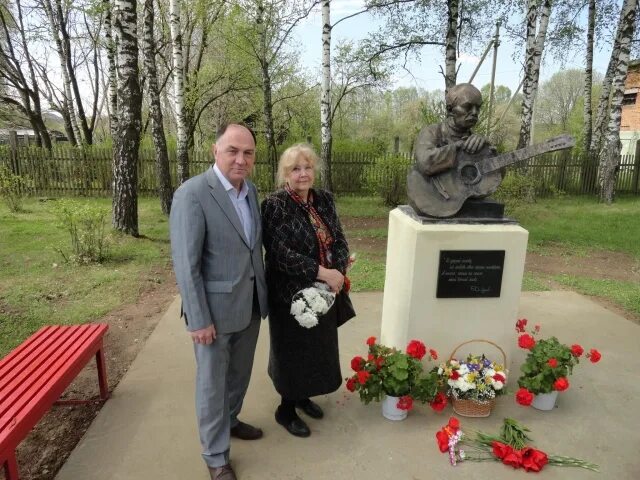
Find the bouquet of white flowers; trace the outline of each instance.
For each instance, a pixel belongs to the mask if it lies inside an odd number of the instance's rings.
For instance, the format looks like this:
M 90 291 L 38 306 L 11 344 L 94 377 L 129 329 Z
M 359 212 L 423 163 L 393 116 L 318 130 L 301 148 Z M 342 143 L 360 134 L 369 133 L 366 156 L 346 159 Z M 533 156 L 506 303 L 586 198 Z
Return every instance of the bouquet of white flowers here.
M 331 292 L 327 284 L 320 282 L 315 282 L 312 287 L 306 288 L 299 291 L 293 296 L 290 312 L 301 325 L 306 328 L 312 328 L 318 324 L 318 317 L 326 314 L 333 304 L 335 300 L 335 293 Z

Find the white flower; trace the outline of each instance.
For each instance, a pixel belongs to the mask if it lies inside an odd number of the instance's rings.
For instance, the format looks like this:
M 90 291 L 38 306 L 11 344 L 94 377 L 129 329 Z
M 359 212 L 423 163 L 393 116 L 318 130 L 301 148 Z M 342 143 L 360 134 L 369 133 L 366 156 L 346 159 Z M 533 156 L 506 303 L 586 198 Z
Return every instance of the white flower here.
M 312 328 L 318 324 L 318 318 L 313 313 L 309 312 L 305 312 L 295 317 L 300 324 L 302 326 L 306 328 Z
M 323 297 L 319 295 L 317 295 L 310 299 L 309 305 L 311 309 L 315 312 L 322 314 L 328 312 L 327 303 Z
M 297 317 L 299 315 L 304 311 L 307 306 L 305 302 L 305 301 L 300 298 L 298 299 L 293 301 L 291 305 L 290 313 L 295 316 Z

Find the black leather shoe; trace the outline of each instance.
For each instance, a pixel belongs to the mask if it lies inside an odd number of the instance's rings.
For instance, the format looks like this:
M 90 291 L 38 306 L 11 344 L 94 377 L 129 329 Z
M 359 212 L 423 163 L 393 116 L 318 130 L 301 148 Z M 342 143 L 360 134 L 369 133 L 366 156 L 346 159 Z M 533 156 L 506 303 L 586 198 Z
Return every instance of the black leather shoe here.
M 296 402 L 296 407 L 302 410 L 306 414 L 312 418 L 316 419 L 320 419 L 324 417 L 323 411 L 320 406 L 315 403 L 309 399 L 304 401 Z
M 230 433 L 232 437 L 238 438 L 244 440 L 256 440 L 262 437 L 263 433 L 261 429 L 240 421 L 239 420 L 238 424 L 230 429 Z
M 275 414 L 275 418 L 277 422 L 281 425 L 290 433 L 295 436 L 300 437 L 309 437 L 311 433 L 309 428 L 305 422 L 296 415 L 291 419 L 285 418 L 281 411 L 279 406 Z

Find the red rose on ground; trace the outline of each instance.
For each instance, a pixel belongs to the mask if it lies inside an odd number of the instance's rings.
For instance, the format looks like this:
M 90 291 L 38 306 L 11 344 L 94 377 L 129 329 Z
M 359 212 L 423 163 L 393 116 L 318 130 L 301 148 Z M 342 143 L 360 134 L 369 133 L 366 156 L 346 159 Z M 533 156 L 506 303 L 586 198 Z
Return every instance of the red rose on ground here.
M 567 379 L 565 377 L 561 377 L 556 380 L 553 385 L 555 390 L 559 391 L 563 391 L 569 388 L 569 383 Z
M 357 371 L 358 382 L 362 385 L 364 385 L 369 378 L 370 377 L 370 373 L 365 371 L 359 371 L 358 373 Z
M 351 367 L 355 372 L 359 372 L 363 368 L 365 361 L 361 356 L 355 356 L 351 361 Z
M 503 464 L 512 466 L 515 469 L 522 467 L 522 455 L 520 451 L 516 450 L 512 450 L 512 451 L 506 454 L 502 459 Z
M 458 419 L 454 417 L 450 417 L 447 427 L 451 429 L 453 432 L 454 433 L 458 431 L 460 427 L 460 424 Z
M 513 451 L 512 447 L 503 443 L 497 441 L 493 441 L 495 442 L 492 442 L 492 448 L 494 456 L 502 460 L 505 456 Z
M 526 471 L 531 471 L 538 472 L 548 463 L 548 459 L 547 454 L 539 450 L 530 447 L 526 447 L 521 450 L 522 456 L 522 465 Z
M 589 358 L 592 363 L 596 363 L 601 359 L 601 355 L 599 351 L 595 349 L 591 349 L 588 355 Z
M 438 392 L 438 393 L 432 402 L 430 402 L 430 405 L 433 410 L 436 411 L 440 412 L 441 411 L 446 407 L 447 403 L 447 399 L 444 393 L 442 392 Z
M 425 344 L 418 340 L 411 340 L 407 346 L 406 353 L 416 359 L 421 360 L 426 353 L 426 349 Z
M 547 363 L 552 368 L 556 368 L 558 364 L 557 360 L 554 358 L 550 358 Z
M 366 345 L 373 346 L 376 342 L 376 337 L 372 336 L 368 338 L 366 342 L 368 344 Z
M 400 397 L 398 401 L 396 407 L 402 410 L 411 410 L 413 406 L 413 399 L 410 395 L 407 395 Z
M 533 396 L 532 392 L 529 391 L 525 388 L 521 388 L 517 391 L 516 396 L 516 400 L 520 405 L 527 406 L 531 405 L 534 396 Z
M 579 344 L 575 344 L 571 346 L 571 352 L 575 357 L 579 357 L 583 354 L 584 350 Z
M 516 331 L 520 333 L 521 333 L 525 332 L 525 328 L 527 324 L 527 319 L 518 319 L 516 323 Z
M 356 379 L 352 377 L 346 380 L 346 387 L 350 392 L 354 392 L 355 391 Z
M 536 342 L 534 338 L 530 335 L 525 333 L 518 338 L 518 344 L 521 348 L 530 350 L 535 346 Z
M 439 430 L 441 431 L 436 432 L 436 438 L 440 451 L 444 453 L 448 450 L 448 446 L 449 436 L 444 430 Z
M 501 374 L 497 373 L 492 377 L 494 381 L 505 383 L 505 377 Z
M 460 376 L 457 370 L 453 370 L 450 377 L 453 380 L 457 380 Z
M 438 359 L 438 355 L 436 350 L 433 349 L 429 349 L 429 351 L 430 355 L 433 360 L 437 360 Z
M 373 361 L 375 357 L 374 356 L 373 354 L 368 354 L 367 361 L 369 362 Z

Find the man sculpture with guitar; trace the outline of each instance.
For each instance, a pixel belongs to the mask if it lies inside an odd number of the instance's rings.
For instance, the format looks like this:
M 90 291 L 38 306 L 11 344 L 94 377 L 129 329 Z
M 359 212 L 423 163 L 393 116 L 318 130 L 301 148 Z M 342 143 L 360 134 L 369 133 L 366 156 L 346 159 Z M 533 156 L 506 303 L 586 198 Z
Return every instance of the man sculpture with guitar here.
M 414 145 L 413 154 L 415 163 L 408 176 L 408 191 L 409 203 L 419 215 L 442 218 L 456 215 L 468 198 L 483 198 L 495 192 L 503 178 L 504 167 L 540 154 L 572 147 L 575 143 L 572 137 L 564 135 L 550 139 L 543 143 L 524 148 L 516 151 L 496 156 L 496 149 L 489 144 L 488 138 L 470 131 L 478 121 L 478 116 L 482 102 L 481 92 L 471 84 L 459 84 L 449 89 L 445 97 L 447 116 L 444 122 L 426 126 L 420 131 Z

